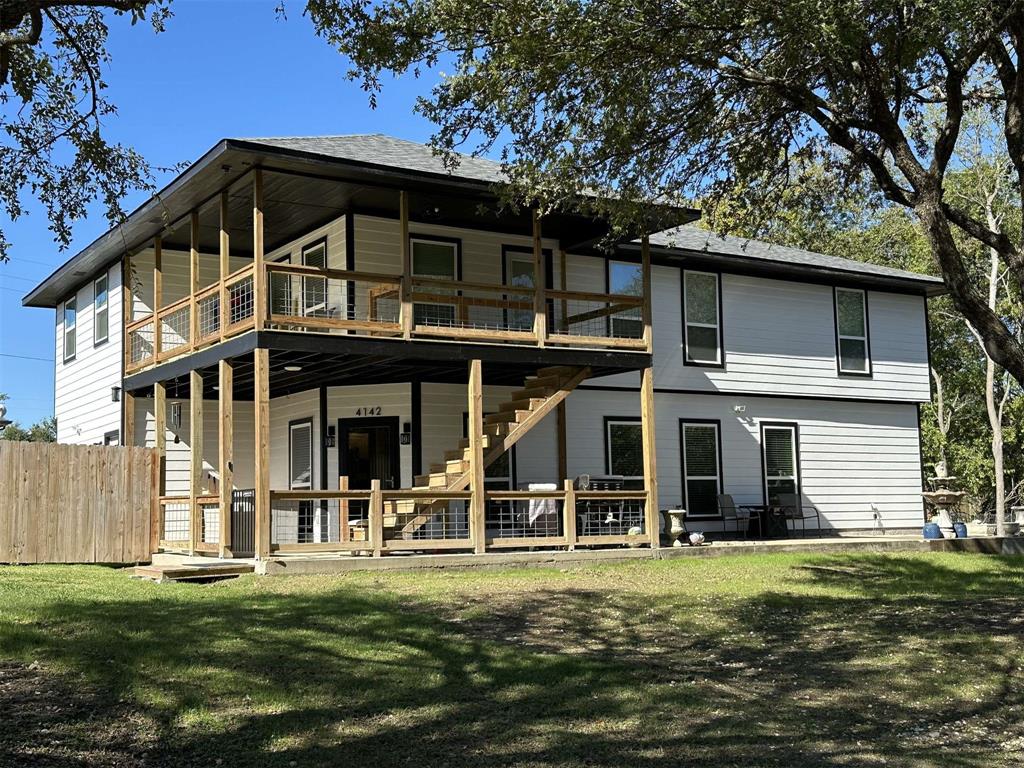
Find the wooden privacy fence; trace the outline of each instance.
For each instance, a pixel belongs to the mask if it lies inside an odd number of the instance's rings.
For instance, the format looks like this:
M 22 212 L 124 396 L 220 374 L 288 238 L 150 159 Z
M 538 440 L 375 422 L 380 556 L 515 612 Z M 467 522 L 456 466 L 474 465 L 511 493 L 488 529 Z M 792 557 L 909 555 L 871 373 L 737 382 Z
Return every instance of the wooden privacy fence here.
M 154 449 L 134 447 L 88 446 L 5 441 L 0 439 L 0 562 L 27 563 L 125 563 L 149 560 L 152 551 L 150 537 L 158 465 Z

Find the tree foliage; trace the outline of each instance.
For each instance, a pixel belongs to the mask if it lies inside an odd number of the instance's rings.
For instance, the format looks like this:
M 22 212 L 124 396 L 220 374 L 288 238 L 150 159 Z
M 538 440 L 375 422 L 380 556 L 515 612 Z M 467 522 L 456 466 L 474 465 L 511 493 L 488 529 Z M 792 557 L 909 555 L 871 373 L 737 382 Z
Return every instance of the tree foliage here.
M 16 422 L 10 422 L 0 433 L 1 440 L 41 442 L 56 442 L 57 434 L 56 417 L 46 417 L 27 429 L 23 428 Z M 4 403 L 9 397 L 4 393 L 0 393 L 0 404 Z
M 996 249 L 1009 268 L 1011 288 L 1020 296 L 1024 282 L 1024 250 L 1007 232 L 995 232 L 971 210 L 948 196 L 948 172 L 968 108 L 990 109 L 1004 132 L 1007 157 L 1018 181 L 1024 180 L 1024 74 L 1017 65 L 1024 45 L 1024 6 L 1017 0 L 714 0 L 607 0 L 598 3 L 575 0 L 308 0 L 306 8 L 319 33 L 352 61 L 352 72 L 375 100 L 387 74 L 438 66 L 448 72 L 417 108 L 439 126 L 433 141 L 443 153 L 463 147 L 479 154 L 499 147 L 514 184 L 512 196 L 556 208 L 593 189 L 612 193 L 602 205 L 621 230 L 635 225 L 647 201 L 694 196 L 714 208 L 720 200 L 742 196 L 746 210 L 765 220 L 775 214 L 781 194 L 811 161 L 827 165 L 842 180 L 868 178 L 881 197 L 914 213 L 930 253 L 950 287 L 953 304 L 983 336 L 989 355 L 1024 383 L 1024 347 L 971 281 L 964 239 Z M 938 112 L 938 131 L 928 116 Z
M 12 222 L 24 214 L 26 195 L 35 196 L 44 207 L 56 242 L 63 248 L 70 244 L 73 223 L 84 216 L 88 205 L 99 199 L 112 226 L 124 217 L 120 201 L 129 191 L 153 187 L 153 172 L 142 156 L 130 147 L 108 141 L 103 134 L 103 122 L 116 114 L 116 106 L 107 99 L 103 70 L 110 60 L 106 47 L 111 16 L 126 16 L 133 25 L 145 20 L 159 33 L 169 15 L 169 0 L 0 0 L 0 207 Z M 0 228 L 0 262 L 7 259 L 10 245 Z

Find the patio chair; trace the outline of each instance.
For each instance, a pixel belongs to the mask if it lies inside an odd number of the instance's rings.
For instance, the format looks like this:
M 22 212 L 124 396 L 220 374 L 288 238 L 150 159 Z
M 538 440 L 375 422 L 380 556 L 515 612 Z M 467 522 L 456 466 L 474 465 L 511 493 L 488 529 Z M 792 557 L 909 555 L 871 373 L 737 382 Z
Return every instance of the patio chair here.
M 806 520 L 815 519 L 817 536 L 820 537 L 822 532 L 819 509 L 811 503 L 802 503 L 798 494 L 778 494 L 778 506 L 783 510 L 783 514 L 786 520 L 800 521 L 802 532 L 806 533 Z
M 727 521 L 732 520 L 736 527 L 736 533 L 740 534 L 740 522 L 745 522 L 743 529 L 744 540 L 748 536 L 751 523 L 757 524 L 758 538 L 762 538 L 761 521 L 760 516 L 753 514 L 750 508 L 736 505 L 730 494 L 721 494 L 717 496 L 718 509 L 723 519 L 723 525 L 727 528 Z

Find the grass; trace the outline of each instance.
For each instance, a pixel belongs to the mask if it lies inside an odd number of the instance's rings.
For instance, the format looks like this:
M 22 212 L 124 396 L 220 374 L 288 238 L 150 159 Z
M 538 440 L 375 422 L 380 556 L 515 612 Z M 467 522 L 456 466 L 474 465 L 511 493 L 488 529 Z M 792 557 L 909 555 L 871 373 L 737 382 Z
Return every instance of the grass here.
M 1021 610 L 1024 559 L 934 553 L 907 555 L 774 555 L 661 561 L 561 571 L 363 573 L 326 577 L 245 578 L 205 585 L 151 584 L 102 567 L 37 566 L 0 568 L 0 765 L 191 766 L 644 766 L 1010 766 L 1024 760 L 1024 614 Z

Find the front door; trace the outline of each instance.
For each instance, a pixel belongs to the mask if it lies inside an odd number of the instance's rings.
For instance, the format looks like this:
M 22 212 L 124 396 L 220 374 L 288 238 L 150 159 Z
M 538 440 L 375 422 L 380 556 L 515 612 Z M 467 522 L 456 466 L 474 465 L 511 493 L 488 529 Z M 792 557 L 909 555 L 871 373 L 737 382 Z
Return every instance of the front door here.
M 338 434 L 339 460 L 339 474 L 348 477 L 350 488 L 356 490 L 370 489 L 370 480 L 380 479 L 382 489 L 396 489 L 400 487 L 399 434 L 399 417 L 339 418 Z

